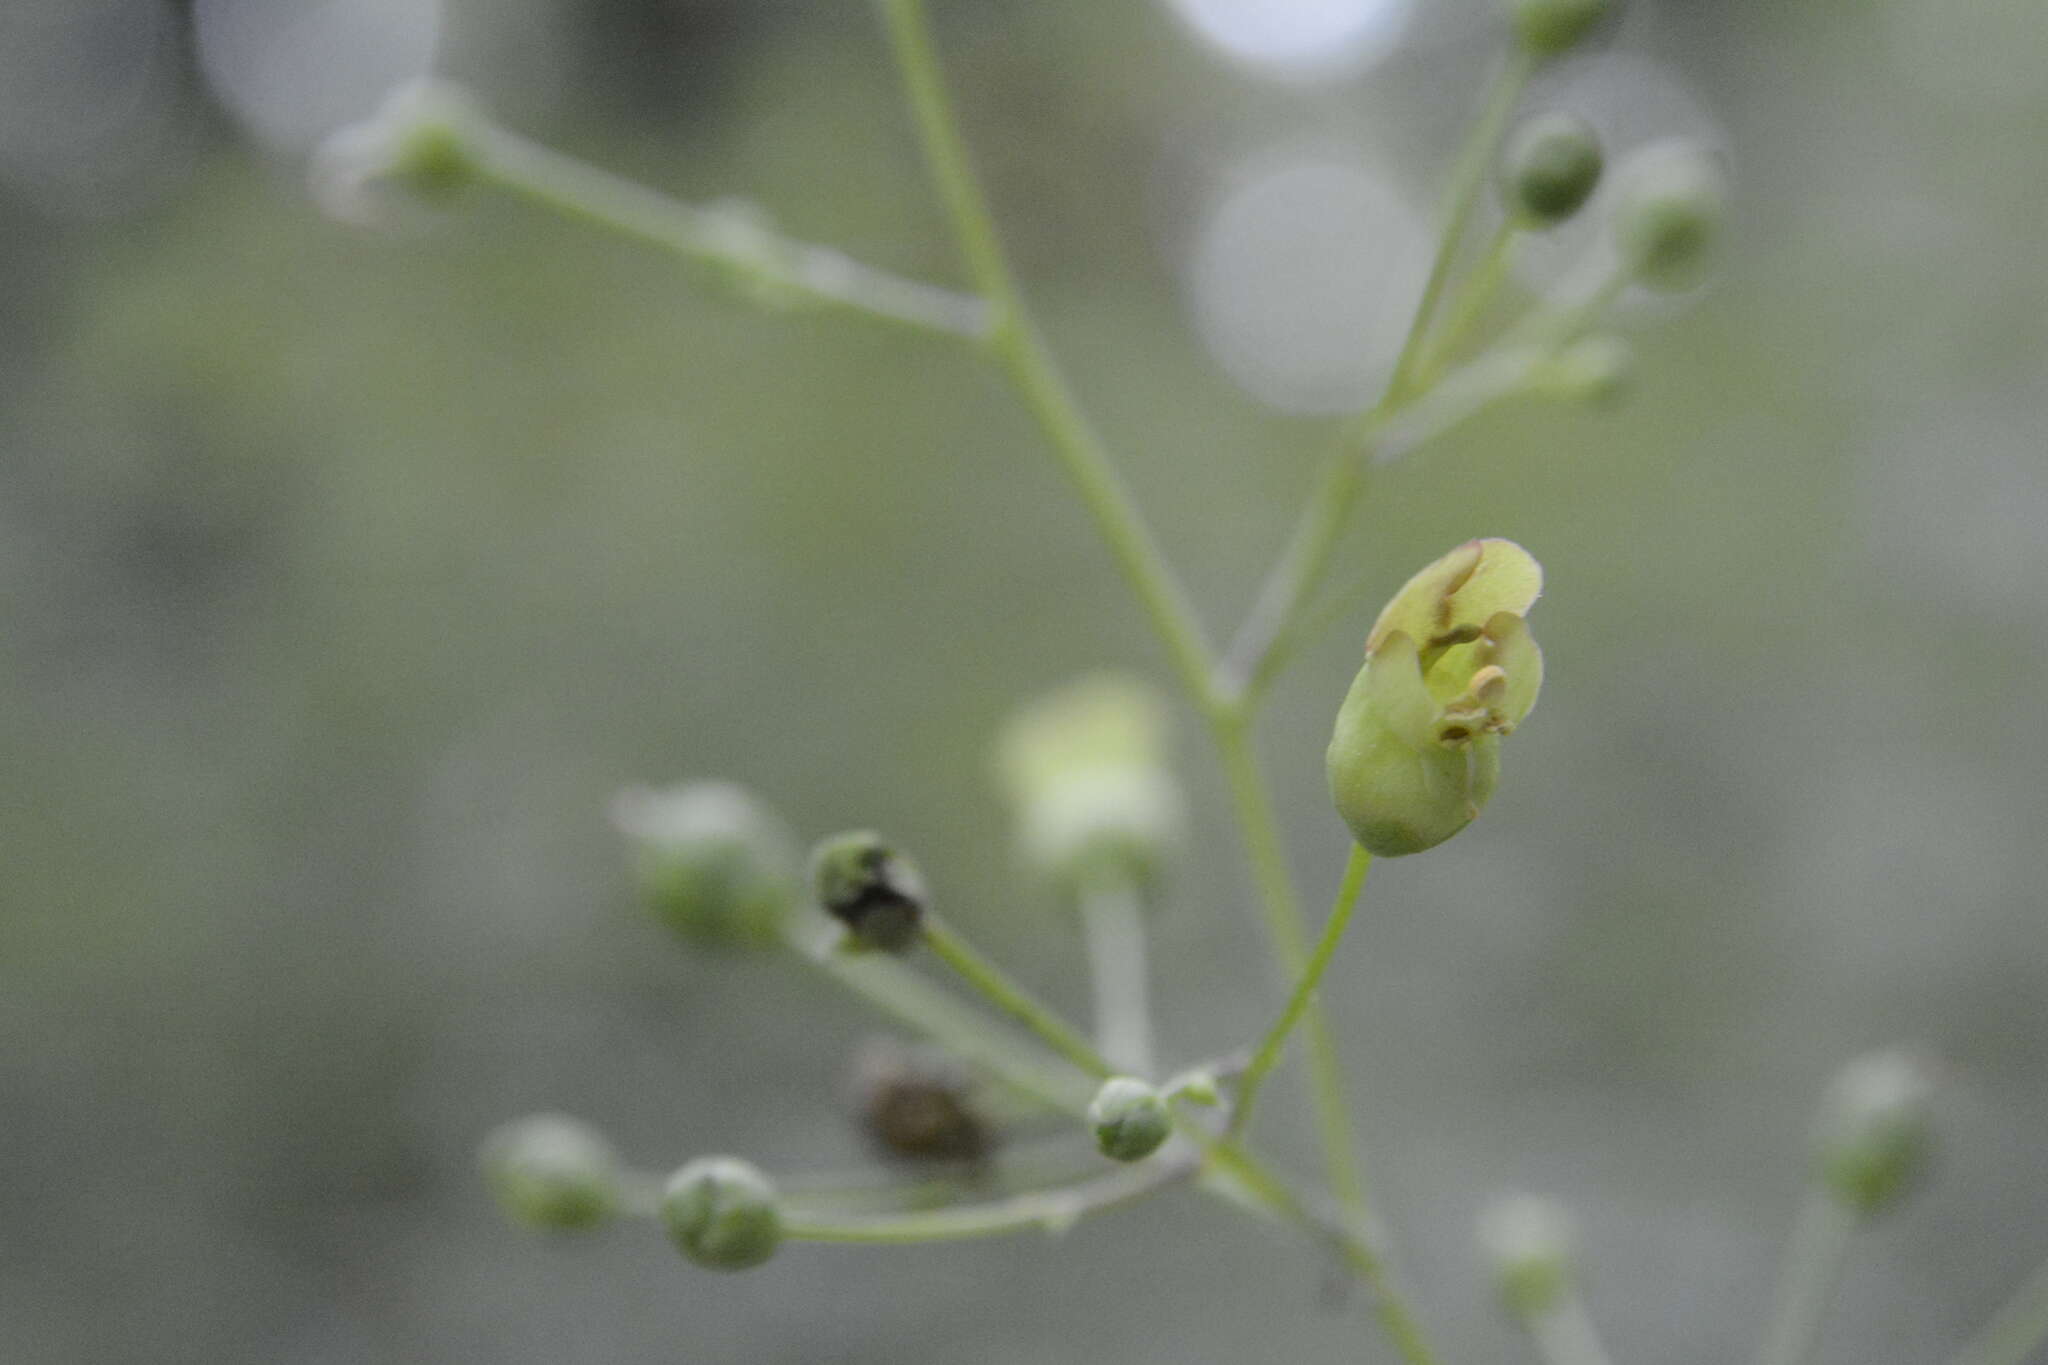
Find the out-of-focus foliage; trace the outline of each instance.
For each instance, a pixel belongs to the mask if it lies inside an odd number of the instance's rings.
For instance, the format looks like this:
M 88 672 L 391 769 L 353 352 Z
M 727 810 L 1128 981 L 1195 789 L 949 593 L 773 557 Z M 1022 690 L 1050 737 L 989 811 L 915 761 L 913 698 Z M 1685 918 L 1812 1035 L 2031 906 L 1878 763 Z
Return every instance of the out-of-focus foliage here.
M 880 1253 L 794 1246 L 753 1276 L 716 1280 L 664 1252 L 650 1227 L 547 1245 L 505 1230 L 470 1165 L 478 1138 L 505 1116 L 542 1109 L 587 1116 L 642 1165 L 729 1150 L 780 1173 L 862 1159 L 836 1080 L 863 1017 L 790 962 L 685 956 L 638 908 L 605 806 L 627 782 L 725 776 L 765 792 L 806 836 L 872 824 L 913 847 L 946 911 L 1055 999 L 1082 1001 L 1072 929 L 1018 880 L 984 755 L 1006 714 L 1074 672 L 1159 662 L 1092 537 L 1006 394 L 943 345 L 705 296 L 664 260 L 489 199 L 390 241 L 321 221 L 288 154 L 262 150 L 194 75 L 189 14 L 159 11 L 179 138 L 112 196 L 49 172 L 70 115 L 32 122 L 12 80 L 0 164 L 0 1360 L 953 1360 L 1353 1358 L 1366 1336 L 1355 1314 L 1315 1311 L 1317 1266 L 1193 1201 L 1159 1201 L 1052 1240 Z M 1591 1300 L 1622 1358 L 1728 1359 L 1753 1342 L 1817 1090 L 1847 1055 L 1909 1037 L 1949 1059 L 1939 1169 L 1859 1250 L 1826 1358 L 1921 1362 L 1960 1338 L 2047 1247 L 2048 934 L 2036 866 L 2048 754 L 2048 535 L 2040 171 L 2048 98 L 2038 7 L 1994 0 L 1644 3 L 1619 34 L 1720 112 L 1740 191 L 1716 286 L 1640 343 L 1640 383 L 1616 414 L 1509 409 L 1381 480 L 1348 563 L 1382 601 L 1412 567 L 1468 535 L 1512 536 L 1545 562 L 1545 700 L 1486 819 L 1442 850 L 1383 868 L 1326 995 L 1345 1038 L 1382 1201 L 1410 1231 L 1411 1274 L 1458 1359 L 1510 1351 L 1466 1230 L 1491 1191 L 1537 1187 L 1575 1207 Z M 1156 5 L 962 3 L 938 7 L 967 120 L 1045 320 L 1214 622 L 1237 611 L 1311 478 L 1320 424 L 1262 410 L 1205 358 L 1178 281 L 1193 235 L 1239 159 L 1304 144 L 1363 156 L 1425 203 L 1489 51 L 1470 6 L 1427 7 L 1410 44 L 1374 70 L 1307 88 L 1228 68 Z M 443 63 L 521 127 L 685 194 L 754 197 L 793 231 L 932 278 L 957 278 L 863 5 L 525 3 L 453 7 Z M 1252 1034 L 1273 994 L 1211 768 L 1185 743 L 1193 851 L 1156 923 L 1164 1037 L 1213 1053 Z M 1313 894 L 1333 886 L 1345 839 L 1323 796 L 1320 752 L 1370 622 L 1363 607 L 1284 684 L 1265 736 Z M 1287 1151 L 1294 1110 L 1277 1095 L 1262 1128 Z M 14 52 L 44 10 L 0 19 Z

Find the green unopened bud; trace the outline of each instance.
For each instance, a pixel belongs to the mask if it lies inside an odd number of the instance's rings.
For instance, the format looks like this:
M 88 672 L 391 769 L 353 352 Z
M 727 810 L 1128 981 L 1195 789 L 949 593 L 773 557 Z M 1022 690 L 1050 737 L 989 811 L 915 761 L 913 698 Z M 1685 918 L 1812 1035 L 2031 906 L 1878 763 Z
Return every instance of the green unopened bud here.
M 1182 832 L 1184 802 L 1166 761 L 1166 706 L 1154 688 L 1133 678 L 1104 675 L 1081 679 L 1031 704 L 1011 720 L 1002 733 L 997 766 L 1017 812 L 1020 846 L 1031 868 L 1065 885 L 1083 883 L 1101 874 L 1144 881 L 1155 875 Z
M 695 1159 L 674 1173 L 666 1184 L 660 1205 L 660 1216 L 672 1240 L 687 1258 L 702 1267 L 719 1270 L 741 1270 L 758 1266 L 774 1256 L 783 1238 L 783 1219 L 777 1192 L 771 1181 L 754 1165 L 735 1157 L 717 1156 Z
M 1615 0 L 1510 0 L 1517 38 L 1522 48 L 1537 58 L 1550 58 L 1561 54 L 1573 47 L 1616 7 Z
M 444 201 L 477 181 L 481 170 L 480 131 L 485 125 L 464 91 L 444 83 L 421 81 L 398 88 L 370 118 L 335 132 L 315 153 L 311 174 L 315 196 L 333 215 L 356 222 L 380 219 L 393 195 L 431 204 Z
M 1726 181 L 1720 164 L 1710 152 L 1696 144 L 1677 142 L 1651 147 L 1630 163 L 1614 206 L 1613 233 L 1619 255 L 1641 285 L 1661 291 L 1677 291 L 1695 286 L 1704 274 L 1725 215 Z
M 1634 348 L 1620 336 L 1601 334 L 1576 340 L 1534 368 L 1524 390 L 1534 396 L 1567 402 L 1607 405 L 1615 403 L 1627 393 L 1635 372 Z
M 669 928 L 694 943 L 723 947 L 765 947 L 780 943 L 784 926 L 798 899 L 798 856 L 793 838 L 777 816 L 747 790 L 724 782 L 697 782 L 665 789 L 634 788 L 622 793 L 613 803 L 613 822 L 634 844 L 639 884 L 646 902 Z
M 971 1079 L 951 1056 L 930 1047 L 908 1047 L 890 1038 L 869 1043 L 856 1057 L 853 1081 L 854 1101 L 863 1130 L 883 1155 L 903 1161 L 978 1164 L 988 1157 L 994 1142 L 991 1129 L 974 1101 Z
M 1867 1216 L 1891 1207 L 1917 1183 L 1931 1156 L 1933 1079 L 1926 1059 L 1904 1049 L 1870 1053 L 1853 1061 L 1838 1074 L 1824 1098 L 1816 1131 L 1815 1152 L 1819 1177 L 1836 1200 Z
M 1089 1105 L 1088 1118 L 1100 1152 L 1122 1163 L 1140 1161 L 1158 1150 L 1171 1134 L 1172 1122 L 1166 1101 L 1149 1083 L 1133 1077 L 1119 1076 L 1105 1081 Z
M 1515 130 L 1507 143 L 1501 165 L 1501 193 L 1510 212 L 1532 226 L 1550 226 L 1574 216 L 1598 186 L 1605 162 L 1597 133 L 1586 120 L 1568 112 L 1554 111 L 1532 117 Z
M 1499 743 L 1527 717 L 1539 693 L 1544 664 L 1523 618 L 1542 590 L 1541 567 L 1523 548 L 1505 539 L 1469 541 L 1421 571 L 1387 604 L 1367 639 L 1367 659 L 1343 703 L 1326 759 L 1332 799 L 1361 847 L 1380 857 L 1400 856 L 1428 849 L 1455 835 L 1476 817 L 1497 786 Z
M 620 1198 L 620 1180 L 616 1157 L 609 1143 L 587 1124 L 561 1114 L 540 1114 L 508 1123 L 494 1131 L 482 1145 L 481 1164 L 487 1181 L 509 1218 L 537 1229 L 572 1231 L 596 1227 L 617 1214 Z
M 1480 1214 L 1478 1239 L 1491 1268 L 1497 1293 L 1506 1309 L 1518 1319 L 1533 1319 L 1555 1307 L 1569 1290 L 1573 1276 L 1574 1233 L 1568 1213 L 1554 1202 L 1534 1196 L 1518 1195 L 1498 1199 Z
M 1181 1074 L 1171 1079 L 1166 1085 L 1165 1096 L 1169 1101 L 1181 1101 L 1205 1107 L 1214 1107 L 1222 1103 L 1222 1091 L 1218 1077 L 1213 1071 L 1198 1068 Z
M 813 882 L 819 905 L 846 928 L 849 946 L 892 952 L 903 952 L 918 938 L 928 897 L 921 872 L 907 856 L 898 853 L 873 832 L 857 831 L 836 836 L 819 843 L 812 855 Z

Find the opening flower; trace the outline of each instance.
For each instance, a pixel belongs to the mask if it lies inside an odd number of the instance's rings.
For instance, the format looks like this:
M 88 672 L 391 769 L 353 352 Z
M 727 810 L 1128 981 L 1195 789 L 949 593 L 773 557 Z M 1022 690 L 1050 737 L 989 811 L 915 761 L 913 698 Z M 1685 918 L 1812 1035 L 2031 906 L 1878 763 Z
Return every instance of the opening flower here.
M 1543 659 L 1523 619 L 1541 592 L 1542 568 L 1522 547 L 1502 538 L 1464 543 L 1411 578 L 1382 611 L 1367 641 L 1367 658 L 1340 710 L 1327 759 L 1332 798 L 1361 847 L 1383 858 L 1419 852 L 1447 840 L 1476 818 L 1497 785 L 1500 741 L 1527 717 L 1541 688 Z

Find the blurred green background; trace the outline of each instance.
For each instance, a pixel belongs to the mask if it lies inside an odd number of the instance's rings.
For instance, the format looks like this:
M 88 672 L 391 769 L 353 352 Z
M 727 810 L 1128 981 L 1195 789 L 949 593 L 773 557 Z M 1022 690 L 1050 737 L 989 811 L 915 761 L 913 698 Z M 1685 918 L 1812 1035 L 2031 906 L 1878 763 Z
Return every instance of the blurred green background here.
M 926 278 L 959 279 L 866 6 L 815 0 L 452 0 L 436 33 L 418 5 L 11 1 L 0 29 L 0 1222 L 0 1361 L 1193 1361 L 1386 1359 L 1358 1304 L 1333 1301 L 1312 1255 L 1192 1196 L 1163 1200 L 1044 1239 L 896 1251 L 797 1248 L 746 1277 L 694 1271 L 644 1226 L 561 1244 L 506 1230 L 472 1175 L 473 1144 L 498 1119 L 541 1107 L 587 1115 L 650 1167 L 718 1149 L 786 1171 L 857 1161 L 839 1075 L 865 1016 L 794 963 L 688 956 L 636 908 L 604 804 L 625 782 L 722 775 L 767 792 L 806 835 L 873 823 L 915 848 L 958 922 L 1050 996 L 1080 1009 L 1087 993 L 1072 927 L 1012 875 L 988 738 L 1015 703 L 1088 667 L 1161 668 L 1157 651 L 1014 401 L 963 354 L 838 317 L 757 314 L 651 254 L 484 195 L 441 222 L 369 234 L 323 220 L 303 187 L 306 147 L 428 51 L 514 126 L 685 195 L 752 197 L 791 231 Z M 1859 1245 L 1822 1359 L 1917 1363 L 1946 1353 L 2048 1249 L 2048 930 L 2042 916 L 2048 356 L 2048 16 L 2030 0 L 1641 0 L 1605 48 L 1533 97 L 1606 99 L 1620 127 L 1708 119 L 1742 186 L 1719 280 L 1689 307 L 1642 318 L 1640 383 L 1614 414 L 1513 406 L 1380 480 L 1343 569 L 1378 595 L 1467 535 L 1511 535 L 1546 561 L 1549 686 L 1484 820 L 1440 852 L 1382 867 L 1330 988 L 1380 1195 L 1453 1360 L 1512 1358 L 1469 1238 L 1474 1211 L 1503 1188 L 1555 1193 L 1582 1218 L 1592 1304 L 1619 1359 L 1724 1360 L 1752 1349 L 1796 1194 L 1811 1101 L 1839 1062 L 1870 1045 L 1919 1040 L 1948 1060 L 1938 1178 Z M 1190 262 L 1222 197 L 1265 158 L 1312 146 L 1409 205 L 1430 201 L 1495 45 L 1485 4 L 1421 2 L 1398 46 L 1332 74 L 1236 63 L 1166 2 L 937 5 L 963 111 L 1031 293 L 1215 629 L 1235 618 L 1311 481 L 1325 422 L 1273 410 L 1232 380 Z M 1211 762 L 1182 726 L 1198 836 L 1156 925 L 1162 1031 L 1182 1061 L 1250 1037 L 1275 992 Z M 1263 733 L 1311 900 L 1334 887 L 1345 839 L 1323 799 L 1320 754 L 1371 610 L 1361 606 L 1282 687 Z M 1263 1123 L 1276 1152 L 1310 1163 L 1291 1075 Z

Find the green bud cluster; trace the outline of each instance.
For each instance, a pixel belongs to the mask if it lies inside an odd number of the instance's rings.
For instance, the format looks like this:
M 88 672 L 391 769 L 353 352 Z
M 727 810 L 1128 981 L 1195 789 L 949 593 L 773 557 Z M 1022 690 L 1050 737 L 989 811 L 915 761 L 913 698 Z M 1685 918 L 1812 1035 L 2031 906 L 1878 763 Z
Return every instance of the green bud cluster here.
M 1558 56 L 1575 46 L 1616 7 L 1615 0 L 1510 0 L 1512 18 L 1518 42 L 1524 51 L 1541 60 Z
M 917 865 L 871 831 L 855 831 L 828 838 L 814 849 L 811 860 L 813 888 L 820 907 L 845 927 L 849 946 L 893 953 L 903 952 L 918 940 L 928 899 L 925 882 Z
M 706 781 L 662 789 L 633 789 L 621 794 L 613 806 L 613 821 L 634 846 L 640 891 L 647 904 L 670 929 L 695 944 L 719 947 L 766 947 L 778 944 L 798 897 L 798 856 L 793 837 L 774 813 L 751 792 L 730 783 Z
M 777 1190 L 769 1178 L 753 1165 L 736 1157 L 714 1156 L 692 1160 L 673 1174 L 666 1184 L 660 1202 L 660 1217 L 676 1247 L 693 1263 L 712 1270 L 731 1271 L 753 1268 L 772 1258 L 784 1238 L 784 1224 Z
M 618 1163 L 610 1144 L 596 1131 L 580 1121 L 560 1114 L 539 1114 L 505 1124 L 486 1137 L 480 1155 L 485 1178 L 509 1218 L 528 1227 L 556 1231 L 577 1231 L 596 1227 L 610 1220 L 618 1211 L 621 1193 Z
M 1135 1077 L 1119 1076 L 1105 1080 L 1090 1104 L 1087 1116 L 1099 1150 L 1113 1160 L 1133 1163 L 1155 1153 L 1172 1133 L 1172 1118 L 1166 1101 L 1152 1085 Z
M 1544 663 L 1523 618 L 1541 592 L 1542 571 L 1532 556 L 1511 541 L 1492 539 L 1464 543 L 1414 576 L 1385 607 L 1367 640 L 1367 658 L 1343 704 L 1326 758 L 1332 800 L 1361 847 L 1381 858 L 1416 853 L 1444 842 L 1474 820 L 1497 786 L 1500 742 L 1528 716 L 1540 690 Z
M 1567 112 L 1553 111 L 1529 118 L 1512 133 L 1505 146 L 1500 171 L 1501 193 L 1509 212 L 1531 226 L 1548 227 L 1575 215 L 1595 191 L 1604 170 L 1604 156 L 1597 133 L 1585 119 Z
M 1616 248 L 1639 284 L 1660 291 L 1677 291 L 1695 286 L 1704 274 L 1725 215 L 1726 181 L 1720 163 L 1707 149 L 1689 142 L 1670 142 L 1644 150 L 1629 164 L 1616 199 L 1612 226 Z
M 1895 1205 L 1917 1182 L 1927 1166 L 1933 1147 L 1932 1117 L 1933 1081 L 1926 1060 L 1904 1049 L 1870 1053 L 1851 1062 L 1836 1077 L 1824 1098 L 1816 1127 L 1815 1156 L 1819 1179 L 1834 1198 L 1862 1215 L 1875 1214 Z
M 1537 1196 L 1517 1195 L 1497 1199 L 1480 1214 L 1477 1239 L 1489 1264 L 1497 1294 L 1506 1310 L 1520 1320 L 1534 1319 L 1553 1309 L 1564 1297 L 1572 1284 L 1575 1237 L 1571 1219 L 1561 1206 Z
M 1028 866 L 1054 882 L 1071 886 L 1105 875 L 1141 881 L 1151 880 L 1181 836 L 1185 803 L 1166 761 L 1166 705 L 1155 689 L 1138 680 L 1116 674 L 1082 678 L 1030 704 L 1007 723 L 998 747 L 998 770 L 1017 814 L 1020 846 Z

